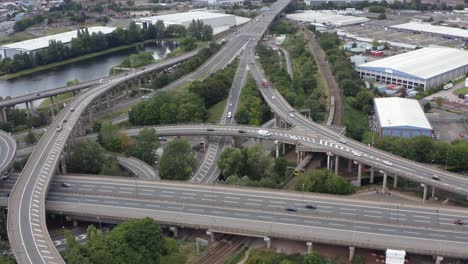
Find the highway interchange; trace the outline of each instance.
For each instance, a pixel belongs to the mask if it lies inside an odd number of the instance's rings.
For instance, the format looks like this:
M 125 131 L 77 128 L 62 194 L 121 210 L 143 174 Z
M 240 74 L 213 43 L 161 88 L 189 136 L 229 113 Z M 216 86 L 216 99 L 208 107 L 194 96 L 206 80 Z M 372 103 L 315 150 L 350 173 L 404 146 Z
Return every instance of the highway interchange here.
M 4 131 L 0 130 L 0 175 L 1 177 L 4 173 L 8 171 L 14 159 L 15 153 L 17 148 L 15 139 L 10 135 Z
M 122 183 L 123 187 L 112 186 L 114 181 L 104 183 L 101 189 L 79 189 L 74 193 L 52 185 L 48 197 L 49 186 L 63 148 L 80 116 L 91 103 L 117 85 L 144 73 L 140 72 L 107 81 L 79 94 L 61 111 L 38 143 L 13 190 L 9 198 L 8 233 L 12 248 L 19 263 L 64 263 L 50 239 L 45 222 L 45 201 L 47 195 L 47 208 L 53 210 L 59 208 L 70 215 L 77 214 L 99 215 L 126 219 L 136 217 L 151 216 L 162 222 L 205 228 L 220 231 L 326 242 L 337 244 L 382 248 L 397 248 L 419 253 L 466 257 L 467 239 L 465 227 L 456 228 L 450 222 L 457 218 L 467 219 L 466 213 L 437 208 L 438 214 L 423 212 L 429 208 L 400 205 L 396 214 L 377 203 L 368 213 L 363 201 L 340 200 L 339 206 L 349 203 L 362 209 L 349 208 L 348 216 L 343 215 L 343 207 L 334 207 L 324 202 L 339 198 L 304 195 L 304 204 L 317 203 L 317 209 L 312 212 L 302 212 L 301 194 L 290 193 L 291 198 L 280 201 L 280 192 L 274 191 L 267 196 L 263 190 L 245 189 L 231 189 L 217 186 L 187 185 L 180 183 L 160 183 L 163 190 L 150 190 L 151 183 L 146 182 Z M 458 175 L 430 168 L 347 139 L 345 144 L 339 142 L 344 138 L 331 130 L 317 124 L 297 113 L 276 90 L 260 88 L 263 96 L 274 112 L 289 123 L 303 129 L 303 133 L 296 135 L 283 131 L 273 131 L 271 138 L 278 137 L 291 144 L 302 143 L 318 150 L 330 151 L 337 155 L 356 160 L 392 173 L 467 196 L 467 181 Z M 196 71 L 169 85 L 168 89 L 202 78 L 222 67 L 232 60 L 251 38 L 261 36 L 271 20 L 289 1 L 278 1 L 272 7 L 272 12 L 265 14 L 258 23 L 250 23 L 244 27 L 246 31 L 229 39 L 223 48 Z M 240 135 L 239 128 L 224 128 L 220 125 L 213 125 L 215 130 L 226 135 Z M 265 77 L 254 61 L 248 66 L 259 84 Z M 177 133 L 190 135 L 202 129 L 178 126 Z M 258 128 L 245 128 L 247 136 L 258 137 Z M 231 205 L 242 197 L 231 198 L 241 194 L 243 199 L 251 199 L 249 206 L 245 200 L 238 207 Z M 301 212 L 285 212 L 284 207 L 299 207 Z M 82 186 L 77 180 L 69 179 L 73 186 Z M 184 196 L 171 195 L 182 188 Z M 432 181 L 433 175 L 439 175 L 441 182 Z M 97 182 L 88 181 L 87 185 L 99 186 Z M 198 195 L 200 199 L 194 199 L 184 198 Z M 349 221 L 353 213 L 358 219 Z M 144 199 L 139 196 L 150 196 L 154 199 Z M 380 214 L 375 212 L 377 207 L 383 210 Z M 105 188 L 112 191 L 105 195 Z M 383 219 L 388 223 L 382 224 L 379 219 Z M 421 221 L 429 222 L 426 227 Z M 392 216 L 397 223 L 391 223 Z M 55 131 L 60 126 L 62 131 Z M 273 208 L 275 200 L 277 209 Z M 383 162 L 388 160 L 392 165 Z

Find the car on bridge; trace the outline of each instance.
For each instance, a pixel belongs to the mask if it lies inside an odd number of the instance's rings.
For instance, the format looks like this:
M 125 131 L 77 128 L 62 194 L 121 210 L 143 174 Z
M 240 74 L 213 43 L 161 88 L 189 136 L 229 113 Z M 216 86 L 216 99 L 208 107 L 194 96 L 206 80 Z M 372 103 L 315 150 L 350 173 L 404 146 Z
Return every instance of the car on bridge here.
M 433 180 L 440 181 L 440 180 L 439 176 L 435 175 L 433 175 L 432 178 Z
M 270 136 L 271 134 L 269 131 L 265 130 L 259 130 L 258 133 L 259 135 L 264 136 Z
M 393 164 L 389 161 L 384 161 L 383 163 L 388 166 L 392 166 Z
M 313 210 L 316 210 L 318 208 L 316 206 L 310 205 L 306 205 L 305 208 Z
M 357 151 L 352 151 L 352 154 L 356 156 L 361 157 L 362 155 L 363 154 Z
M 465 225 L 466 224 L 463 220 L 459 219 L 458 219 L 454 221 L 454 224 L 457 225 Z
M 291 212 L 297 212 L 297 209 L 292 207 L 288 207 L 284 210 Z

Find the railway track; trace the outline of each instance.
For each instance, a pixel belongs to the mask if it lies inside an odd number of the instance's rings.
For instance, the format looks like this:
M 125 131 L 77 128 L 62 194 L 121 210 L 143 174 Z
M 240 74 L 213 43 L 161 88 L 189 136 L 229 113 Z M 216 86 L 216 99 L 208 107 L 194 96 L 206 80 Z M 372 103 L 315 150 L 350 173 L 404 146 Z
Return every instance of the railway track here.
M 193 264 L 221 264 L 231 255 L 237 250 L 245 243 L 247 239 L 238 236 L 230 235 L 224 235 L 221 240 L 219 240 L 218 244 L 211 249 L 203 256 Z

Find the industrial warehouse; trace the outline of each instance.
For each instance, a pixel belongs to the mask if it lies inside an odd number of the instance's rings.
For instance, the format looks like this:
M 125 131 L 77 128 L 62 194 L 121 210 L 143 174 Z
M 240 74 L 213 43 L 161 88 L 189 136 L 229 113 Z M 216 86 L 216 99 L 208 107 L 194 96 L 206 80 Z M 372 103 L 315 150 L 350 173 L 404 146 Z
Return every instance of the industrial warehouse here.
M 220 13 L 216 13 L 200 11 L 190 11 L 192 12 L 187 12 L 171 14 L 148 17 L 140 18 L 135 20 L 136 24 L 145 29 L 149 24 L 156 24 L 157 21 L 164 21 L 165 26 L 174 25 L 182 25 L 188 27 L 193 20 L 201 20 L 204 24 L 209 25 L 213 28 L 214 34 L 222 32 L 226 30 L 230 27 L 242 24 L 248 22 L 250 19 L 227 14 Z
M 344 15 L 347 13 L 333 10 L 323 10 L 317 11 L 308 10 L 286 15 L 287 18 L 293 20 L 311 23 L 319 23 L 336 27 L 340 27 L 344 26 L 364 23 L 369 21 L 369 19 L 364 17 L 360 17 L 348 15 Z
M 445 26 L 439 26 L 433 25 L 426 23 L 419 23 L 412 22 L 391 26 L 391 28 L 400 31 L 405 31 L 422 33 L 441 36 L 447 38 L 455 38 L 467 41 L 468 39 L 468 30 L 460 28 L 449 27 Z
M 62 33 L 28 40 L 23 41 L 4 45 L 0 47 L 0 55 L 4 58 L 13 58 L 15 54 L 28 53 L 46 48 L 47 48 L 51 40 L 59 41 L 64 44 L 70 43 L 72 39 L 77 37 L 77 30 Z M 102 32 L 104 34 L 108 34 L 114 31 L 115 27 L 95 26 L 87 28 L 90 34 Z
M 358 71 L 361 78 L 368 78 L 386 84 L 391 83 L 404 86 L 407 88 L 415 88 L 419 86 L 428 89 L 433 88 L 464 76 L 468 71 L 468 52 L 462 50 L 450 48 L 423 48 L 383 59 L 374 61 L 356 66 L 356 70 Z
M 417 100 L 394 97 L 392 98 L 375 98 L 374 100 L 375 114 L 373 122 L 370 123 L 373 124 L 372 130 L 376 132 L 381 136 L 411 137 L 422 136 L 432 136 L 433 130 L 422 109 Z

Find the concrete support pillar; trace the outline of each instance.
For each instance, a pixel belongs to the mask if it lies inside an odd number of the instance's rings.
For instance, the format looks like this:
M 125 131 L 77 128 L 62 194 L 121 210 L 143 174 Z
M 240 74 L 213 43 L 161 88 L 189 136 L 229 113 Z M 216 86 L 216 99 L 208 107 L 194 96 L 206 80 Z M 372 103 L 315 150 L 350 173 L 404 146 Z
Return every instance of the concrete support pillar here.
M 330 153 L 326 153 L 327 157 L 327 169 L 331 169 L 330 159 L 331 157 Z
M 358 186 L 361 186 L 362 178 L 362 163 L 358 163 Z
M 29 104 L 29 102 L 25 102 L 26 108 L 26 114 L 29 119 L 31 116 L 31 110 Z
M 67 172 L 66 162 L 63 154 L 62 153 L 60 162 L 61 164 L 61 169 L 63 174 L 66 174 Z
M 422 185 L 423 189 L 424 187 L 423 194 L 423 201 L 424 203 L 427 198 L 427 185 L 423 184 Z
M 354 260 L 355 247 L 349 247 L 349 262 L 352 262 L 353 258 Z
M 297 156 L 297 164 L 300 164 L 301 160 L 300 162 L 300 151 L 296 150 Z
M 441 256 L 437 256 L 436 258 L 436 262 L 434 263 L 438 264 L 441 264 L 443 260 L 443 257 Z
M 339 173 L 339 156 L 335 155 L 335 174 L 338 175 Z
M 394 184 L 393 188 L 396 189 L 397 189 L 398 185 L 398 175 L 394 175 Z
M 52 95 L 50 98 L 49 96 L 50 104 L 50 109 L 52 118 L 55 118 L 54 104 L 54 100 Z
M 106 95 L 106 100 L 107 108 L 110 108 L 111 106 L 110 99 L 110 95 L 108 92 Z
M 2 108 L 3 123 L 4 122 L 8 122 L 7 109 L 5 106 L 4 108 Z
M 373 184 L 374 182 L 374 169 L 372 166 L 370 169 L 370 183 Z
M 141 78 L 138 78 L 138 87 L 141 88 L 142 86 L 142 82 Z
M 348 173 L 351 173 L 352 169 L 352 161 L 350 158 L 348 161 Z
M 92 124 L 93 122 L 93 111 L 91 106 L 89 109 L 89 123 Z
M 173 232 L 173 237 L 176 238 L 178 237 L 178 228 L 174 226 L 170 227 L 169 230 Z
M 312 242 L 308 242 L 306 243 L 307 247 L 307 254 L 311 254 L 313 249 L 313 243 Z
M 78 227 L 78 221 L 74 219 L 73 220 L 73 227 L 76 228 Z
M 270 249 L 271 247 L 271 241 L 270 237 L 264 237 L 264 240 L 267 244 L 267 249 Z
M 435 197 L 435 186 L 432 186 L 432 191 L 431 198 L 434 199 Z
M 387 182 L 387 173 L 385 172 L 383 172 L 384 176 L 383 177 L 382 192 L 384 193 L 386 192 Z
M 279 156 L 279 144 L 281 144 L 277 141 L 275 141 L 275 155 L 277 159 Z
M 282 155 L 285 156 L 285 148 L 286 144 L 284 143 L 282 143 Z
M 58 96 L 56 96 L 55 101 L 55 110 L 57 114 L 60 112 L 59 100 Z
M 215 233 L 211 231 L 207 231 L 206 234 L 210 236 L 210 241 L 213 242 L 215 241 Z

